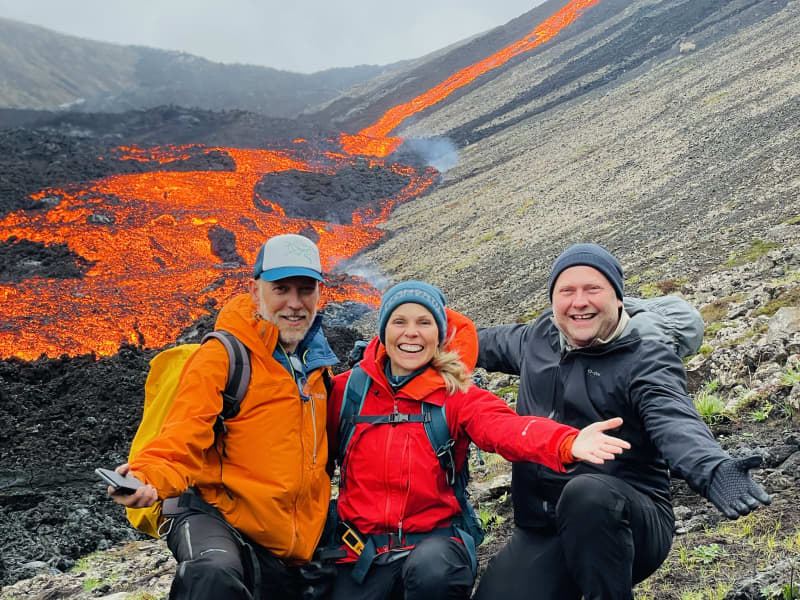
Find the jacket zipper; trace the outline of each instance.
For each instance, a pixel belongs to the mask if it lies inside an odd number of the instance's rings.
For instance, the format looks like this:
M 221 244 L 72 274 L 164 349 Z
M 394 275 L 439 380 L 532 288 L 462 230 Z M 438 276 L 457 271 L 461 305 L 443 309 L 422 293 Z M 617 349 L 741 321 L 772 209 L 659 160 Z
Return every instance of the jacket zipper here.
M 391 446 L 394 430 L 394 426 L 390 425 L 388 434 L 386 440 L 386 444 L 384 462 L 384 473 L 385 493 L 386 501 L 385 505 L 384 522 L 387 531 L 391 531 L 391 510 L 392 500 L 390 480 L 391 466 Z M 398 413 L 397 399 L 393 398 L 394 406 L 393 411 Z
M 308 388 L 311 407 L 311 414 L 313 438 L 312 453 L 312 465 L 316 465 L 317 453 L 317 429 L 315 405 L 315 399 L 308 375 L 305 371 L 301 374 L 308 381 Z M 291 371 L 292 378 L 297 386 L 297 374 L 285 349 L 280 345 L 282 351 L 286 357 L 287 362 Z M 305 352 L 302 357 L 298 356 L 298 358 L 304 366 L 308 366 L 305 357 Z M 301 397 L 301 402 L 305 403 Z
M 317 429 L 315 405 L 315 399 L 312 386 L 311 385 L 309 375 L 304 373 L 308 381 L 309 387 L 309 393 L 311 406 L 312 428 L 313 434 L 312 465 L 316 465 L 317 453 Z M 305 358 L 308 351 L 306 349 L 301 359 L 304 368 L 309 366 Z
M 294 550 L 297 539 L 297 523 L 298 501 L 304 487 L 304 470 L 303 460 L 301 460 L 299 465 L 300 473 L 298 490 L 293 500 L 293 509 L 291 517 L 292 533 L 290 544 L 287 552 L 291 555 Z M 305 411 L 305 403 L 301 398 L 300 431 L 301 457 L 305 458 L 305 445 L 302 433 L 304 431 Z M 295 371 L 288 354 L 281 344 L 279 346 L 286 359 L 295 386 L 297 386 Z
M 407 467 L 407 476 L 404 495 L 398 522 L 398 536 L 401 544 L 403 537 L 403 522 L 409 496 L 410 496 L 412 463 L 411 459 L 410 444 L 410 437 L 407 433 L 406 435 L 403 452 L 404 461 Z

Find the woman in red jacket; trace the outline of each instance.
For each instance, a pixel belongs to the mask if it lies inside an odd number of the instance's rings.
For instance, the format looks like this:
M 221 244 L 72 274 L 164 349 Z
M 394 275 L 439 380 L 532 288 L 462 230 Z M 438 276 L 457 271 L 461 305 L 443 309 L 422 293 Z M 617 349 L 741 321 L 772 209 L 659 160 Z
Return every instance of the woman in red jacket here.
M 328 411 L 330 456 L 341 455 L 338 509 L 347 556 L 340 565 L 333 593 L 334 600 L 468 598 L 474 582 L 474 544 L 459 526 L 462 509 L 425 429 L 423 404 L 444 410 L 456 472 L 465 462 L 470 441 L 511 461 L 535 461 L 563 473 L 566 464 L 580 460 L 601 464 L 630 447 L 626 442 L 603 433 L 622 424 L 619 418 L 592 424 L 580 431 L 541 417 L 516 415 L 501 399 L 471 384 L 470 373 L 477 356 L 477 334 L 471 320 L 445 307 L 445 298 L 436 287 L 417 280 L 396 285 L 384 294 L 379 314 L 379 334 L 367 347 L 359 367 L 370 377 L 357 418 L 340 416 L 350 372 L 336 376 Z M 340 435 L 346 448 L 339 452 Z

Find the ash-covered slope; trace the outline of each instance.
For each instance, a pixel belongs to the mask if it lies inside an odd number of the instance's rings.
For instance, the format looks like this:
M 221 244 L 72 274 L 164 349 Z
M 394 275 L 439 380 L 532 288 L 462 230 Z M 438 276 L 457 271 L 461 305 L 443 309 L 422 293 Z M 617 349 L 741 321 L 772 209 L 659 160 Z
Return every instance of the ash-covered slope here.
M 787 4 L 786 0 L 771 1 L 681 0 L 650 0 L 632 3 L 625 0 L 602 0 L 584 9 L 578 18 L 549 42 L 519 55 L 453 92 L 447 99 L 414 116 L 420 121 L 465 97 L 471 97 L 475 110 L 449 123 L 445 129 L 421 130 L 426 134 L 446 133 L 463 145 L 488 132 L 476 132 L 492 120 L 513 114 L 513 123 L 571 99 L 628 78 L 631 70 L 643 66 L 648 69 L 678 55 L 682 43 L 687 42 L 700 49 L 780 10 Z M 560 0 L 550 0 L 499 27 L 366 80 L 320 106 L 307 109 L 304 113 L 320 122 L 334 123 L 346 130 L 356 130 L 369 125 L 387 110 L 430 89 L 442 81 L 442 74 L 452 74 L 518 42 L 549 18 L 559 13 L 567 3 Z M 493 81 L 513 72 L 513 86 L 502 81 L 493 88 Z M 490 86 L 499 93 L 488 96 L 484 93 Z M 480 103 L 475 103 L 473 93 L 479 93 Z M 539 74 L 528 79 L 532 70 Z
M 456 306 L 470 310 L 483 324 L 520 317 L 544 303 L 542 291 L 552 259 L 570 242 L 592 240 L 605 244 L 619 255 L 630 276 L 640 277 L 638 286 L 670 278 L 694 278 L 762 239 L 774 238 L 778 243 L 795 234 L 780 223 L 800 214 L 797 190 L 800 183 L 797 63 L 800 58 L 800 7 L 797 2 L 691 0 L 663 0 L 632 3 L 602 0 L 550 42 L 479 79 L 399 128 L 402 136 L 449 136 L 459 148 L 459 164 L 445 173 L 441 184 L 428 195 L 398 209 L 386 226 L 394 235 L 362 258 L 382 266 L 394 280 L 423 276 L 442 286 Z

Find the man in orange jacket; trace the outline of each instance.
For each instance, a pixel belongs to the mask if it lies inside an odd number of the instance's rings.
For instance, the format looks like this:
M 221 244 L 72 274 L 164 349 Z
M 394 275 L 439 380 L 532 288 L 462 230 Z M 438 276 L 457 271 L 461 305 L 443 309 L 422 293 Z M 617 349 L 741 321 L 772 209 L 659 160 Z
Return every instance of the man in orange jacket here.
M 134 475 L 146 484 L 131 495 L 112 494 L 113 499 L 128 507 L 143 508 L 165 498 L 163 534 L 179 565 L 170 593 L 170 599 L 300 598 L 306 584 L 301 567 L 310 560 L 323 532 L 330 497 L 326 429 L 326 371 L 338 360 L 324 337 L 316 310 L 320 298 L 321 266 L 317 245 L 301 235 L 288 234 L 270 238 L 259 251 L 248 293 L 233 298 L 219 313 L 215 328 L 232 333 L 248 347 L 253 372 L 238 415 L 225 421 L 224 451 L 215 443 L 214 424 L 221 408 L 228 372 L 228 356 L 220 340 L 212 339 L 202 345 L 185 366 L 173 405 L 160 434 L 117 471 Z

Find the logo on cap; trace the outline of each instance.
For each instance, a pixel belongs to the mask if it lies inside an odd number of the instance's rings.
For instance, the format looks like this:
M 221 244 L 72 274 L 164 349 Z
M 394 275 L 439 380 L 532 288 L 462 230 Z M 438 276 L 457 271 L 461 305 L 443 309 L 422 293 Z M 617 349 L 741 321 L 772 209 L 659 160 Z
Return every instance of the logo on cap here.
M 312 241 L 303 236 L 295 234 L 284 234 L 269 239 L 262 246 L 256 259 L 254 270 L 254 278 L 259 278 L 269 281 L 275 281 L 289 277 L 300 276 L 310 277 L 323 282 L 322 272 L 318 248 Z

